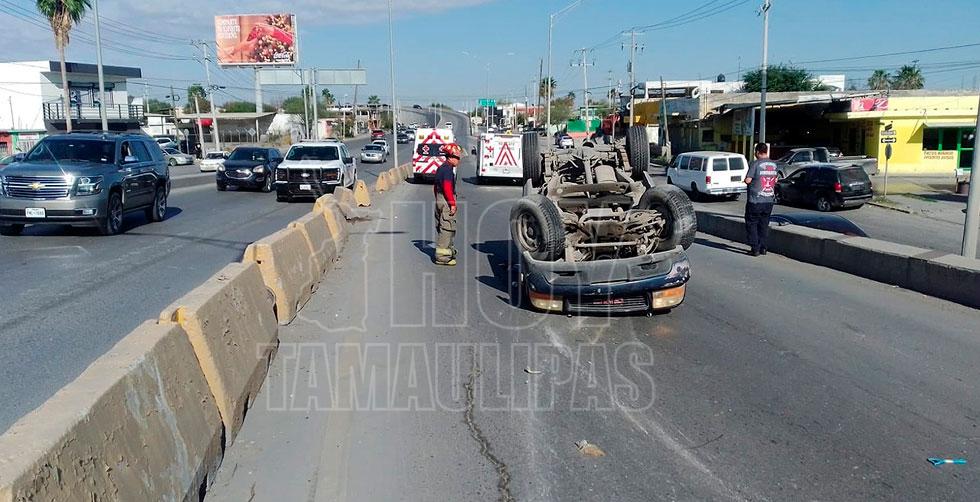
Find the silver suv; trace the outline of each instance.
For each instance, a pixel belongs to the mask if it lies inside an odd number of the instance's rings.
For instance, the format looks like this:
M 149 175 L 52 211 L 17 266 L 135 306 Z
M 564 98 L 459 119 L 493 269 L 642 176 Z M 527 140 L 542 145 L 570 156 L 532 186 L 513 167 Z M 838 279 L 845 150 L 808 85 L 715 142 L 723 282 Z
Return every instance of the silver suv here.
M 151 137 L 141 134 L 97 133 L 71 133 L 47 136 L 29 152 L 23 161 L 12 164 L 0 171 L 0 235 L 16 236 L 29 224 L 62 224 L 97 227 L 103 235 L 113 235 L 122 232 L 124 213 L 142 209 L 150 221 L 161 222 L 166 215 L 170 181 L 168 165 L 157 143 Z

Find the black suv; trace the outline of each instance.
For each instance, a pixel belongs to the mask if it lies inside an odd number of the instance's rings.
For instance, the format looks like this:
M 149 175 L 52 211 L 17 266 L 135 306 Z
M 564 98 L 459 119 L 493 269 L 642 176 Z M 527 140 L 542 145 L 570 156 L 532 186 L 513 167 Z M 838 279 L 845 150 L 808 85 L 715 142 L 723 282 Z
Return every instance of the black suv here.
M 824 212 L 843 207 L 859 207 L 873 198 L 872 182 L 861 166 L 842 167 L 831 164 L 815 164 L 798 170 L 788 177 L 778 180 L 776 187 L 777 202 L 788 204 L 798 204 L 815 206 L 819 210 Z
M 19 235 L 26 224 L 65 224 L 79 226 L 96 226 L 103 235 L 112 235 L 123 231 L 123 213 L 142 209 L 150 221 L 161 222 L 166 215 L 170 184 L 169 169 L 161 150 L 153 138 L 143 134 L 117 133 L 86 133 L 54 134 L 41 140 L 22 161 L 7 165 L 0 173 L 0 235 Z
M 267 193 L 273 190 L 274 177 L 276 168 L 284 158 L 277 148 L 257 147 L 236 147 L 222 165 L 217 167 L 216 182 L 217 191 L 225 191 L 228 186 L 257 189 Z

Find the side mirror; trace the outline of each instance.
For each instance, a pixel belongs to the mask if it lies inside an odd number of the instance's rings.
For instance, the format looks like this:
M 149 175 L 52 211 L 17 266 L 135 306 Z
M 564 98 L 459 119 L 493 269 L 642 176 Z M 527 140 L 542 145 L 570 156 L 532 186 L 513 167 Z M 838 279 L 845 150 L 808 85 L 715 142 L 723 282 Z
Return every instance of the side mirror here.
M 133 156 L 129 155 L 124 157 L 123 162 L 125 164 L 134 163 L 138 162 L 138 159 Z

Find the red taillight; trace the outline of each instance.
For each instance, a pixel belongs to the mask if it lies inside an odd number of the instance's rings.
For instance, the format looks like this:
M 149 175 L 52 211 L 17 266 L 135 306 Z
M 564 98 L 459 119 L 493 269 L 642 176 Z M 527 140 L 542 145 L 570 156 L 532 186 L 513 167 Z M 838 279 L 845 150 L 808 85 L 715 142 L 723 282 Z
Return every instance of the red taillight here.
M 841 193 L 842 191 L 842 184 L 839 182 L 835 182 L 834 189 L 836 193 Z
M 706 176 L 705 179 L 706 183 L 711 183 L 711 176 Z

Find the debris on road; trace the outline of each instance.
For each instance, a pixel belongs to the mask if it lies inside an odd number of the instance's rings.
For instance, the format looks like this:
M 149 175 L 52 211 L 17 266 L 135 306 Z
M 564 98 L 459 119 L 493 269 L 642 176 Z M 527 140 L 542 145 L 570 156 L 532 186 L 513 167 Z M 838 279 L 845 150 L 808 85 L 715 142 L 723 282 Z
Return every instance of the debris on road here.
M 934 466 L 940 466 L 944 464 L 950 464 L 963 465 L 967 464 L 967 460 L 962 458 L 953 459 L 933 458 L 926 459 Z
M 583 439 L 575 443 L 579 451 L 585 455 L 591 457 L 597 458 L 606 456 L 605 452 L 598 446 Z
M 524 370 L 526 373 L 534 375 L 542 374 L 543 372 L 539 370 L 533 370 L 529 367 L 526 367 Z

